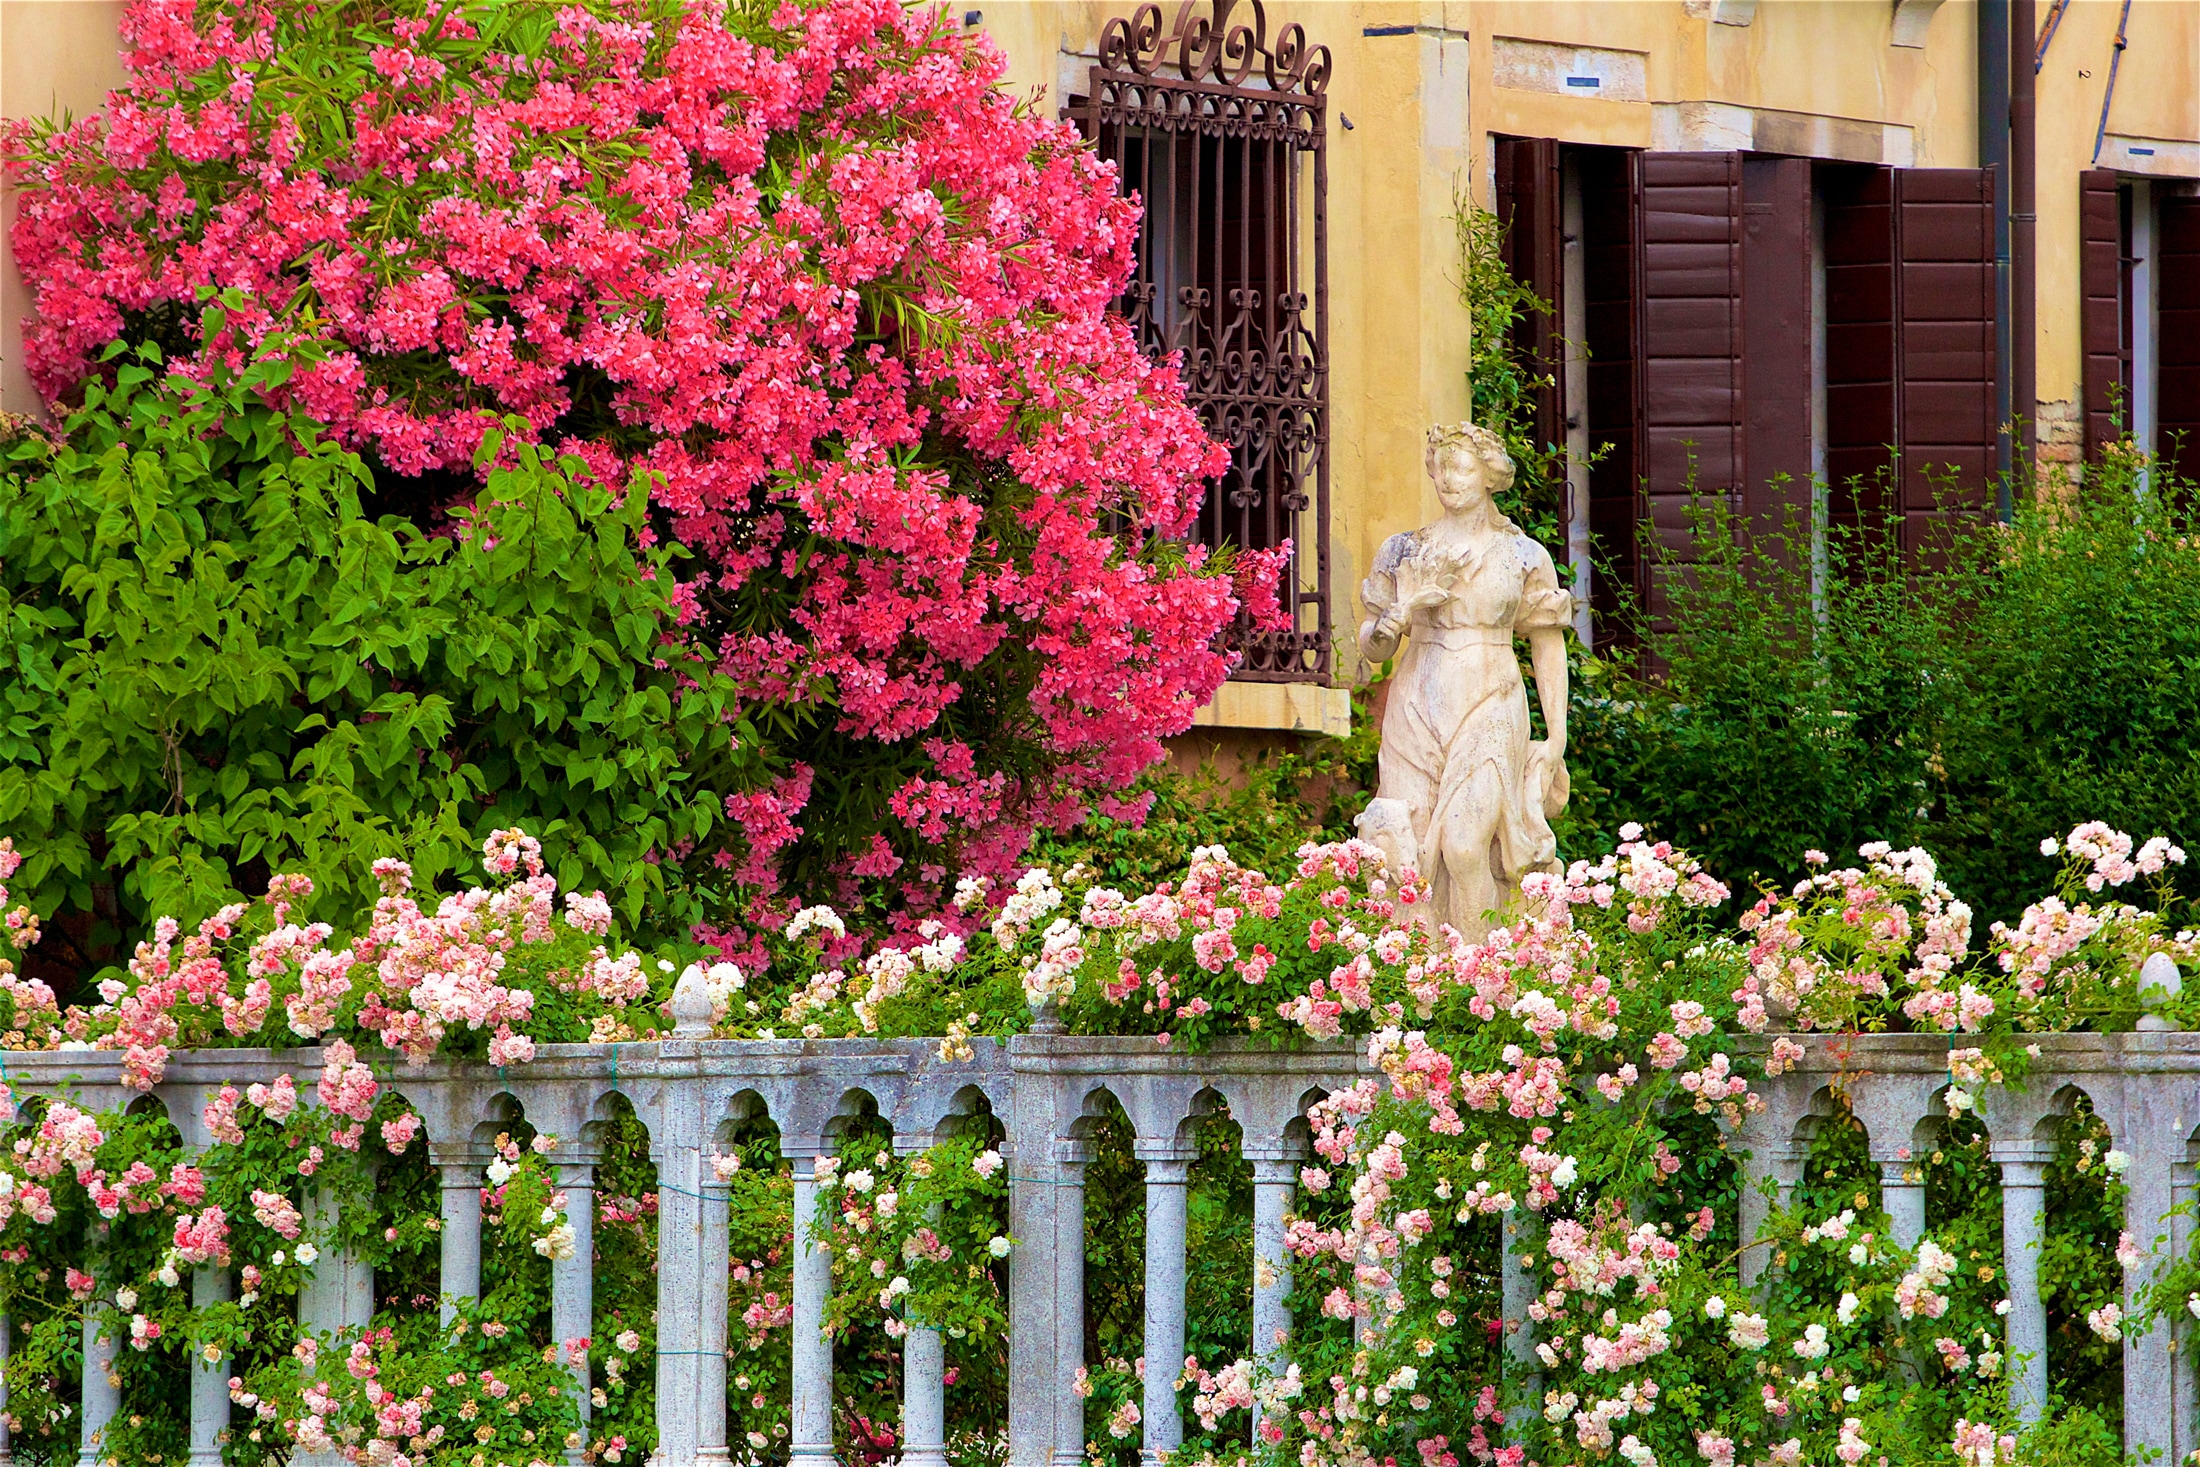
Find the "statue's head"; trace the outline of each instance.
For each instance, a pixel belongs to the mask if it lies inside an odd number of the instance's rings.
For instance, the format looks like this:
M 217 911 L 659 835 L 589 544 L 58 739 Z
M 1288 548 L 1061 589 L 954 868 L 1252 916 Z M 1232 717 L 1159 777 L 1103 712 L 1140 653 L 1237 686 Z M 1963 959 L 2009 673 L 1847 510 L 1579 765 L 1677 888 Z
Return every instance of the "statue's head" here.
M 1429 430 L 1425 462 L 1446 511 L 1456 512 L 1511 487 L 1517 470 L 1501 439 L 1488 429 L 1465 422 L 1434 427 Z

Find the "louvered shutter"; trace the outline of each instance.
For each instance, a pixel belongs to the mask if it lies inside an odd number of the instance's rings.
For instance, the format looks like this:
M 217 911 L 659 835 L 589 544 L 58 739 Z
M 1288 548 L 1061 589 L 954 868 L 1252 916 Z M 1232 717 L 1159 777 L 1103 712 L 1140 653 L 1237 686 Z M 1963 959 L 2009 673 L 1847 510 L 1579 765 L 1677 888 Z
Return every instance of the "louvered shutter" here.
M 2188 478 L 2200 479 L 2200 198 L 2174 197 L 2161 200 L 2156 238 L 2157 368 L 2156 454 Z
M 1745 158 L 1743 165 L 1742 385 L 1743 389 L 1742 501 L 1748 521 L 1775 537 L 1808 534 L 1811 490 L 1812 164 L 1804 159 Z
M 1904 169 L 1894 173 L 1898 446 L 1901 452 L 1901 504 L 1905 548 L 1914 554 L 1937 542 L 1933 522 L 1946 512 L 1977 512 L 1990 506 L 1988 483 L 1997 465 L 1995 264 L 1993 174 L 1975 169 Z
M 2113 170 L 2093 169 L 2080 173 L 2081 206 L 2080 267 L 2085 439 L 2089 458 L 2115 437 L 2116 397 L 2122 393 L 2121 413 L 2128 425 L 2131 408 L 2129 363 L 2123 312 L 2123 234 L 2118 178 Z
M 1562 368 L 1563 276 L 1563 203 L 1558 142 L 1549 138 L 1503 138 L 1496 143 L 1497 212 L 1505 229 L 1503 259 L 1511 275 L 1551 306 L 1549 313 L 1528 310 L 1513 324 L 1512 343 L 1516 356 L 1534 372 L 1551 379 L 1534 392 L 1532 440 L 1545 450 L 1564 445 L 1565 427 L 1558 377 Z
M 1647 523 L 1658 548 L 1651 562 L 1646 609 L 1654 621 L 1663 618 L 1668 602 L 1664 584 L 1690 545 L 1690 493 L 1723 495 L 1738 503 L 1743 480 L 1741 310 L 1742 266 L 1741 159 L 1737 153 L 1644 153 L 1636 155 L 1635 188 L 1640 233 L 1639 272 L 1638 438 Z

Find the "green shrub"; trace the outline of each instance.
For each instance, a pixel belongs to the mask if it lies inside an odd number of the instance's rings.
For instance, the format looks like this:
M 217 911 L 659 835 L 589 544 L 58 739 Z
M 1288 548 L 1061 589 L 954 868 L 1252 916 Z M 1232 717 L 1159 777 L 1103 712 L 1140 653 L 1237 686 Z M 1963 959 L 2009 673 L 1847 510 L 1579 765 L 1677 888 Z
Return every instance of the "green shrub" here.
M 677 620 L 666 548 L 645 546 L 643 496 L 618 505 L 536 450 L 521 447 L 440 537 L 362 510 L 373 483 L 364 465 L 278 401 L 289 364 L 269 356 L 203 387 L 165 374 L 156 348 L 118 355 L 114 388 L 92 384 L 60 443 L 19 433 L 0 468 L 0 615 L 9 660 L 0 687 L 0 824 L 31 854 L 18 888 L 38 909 L 59 914 L 43 957 L 85 973 L 156 912 L 199 911 L 263 892 L 270 871 L 305 872 L 317 885 L 311 915 L 357 912 L 375 899 L 374 860 L 410 852 L 421 885 L 470 865 L 489 830 L 523 824 L 541 837 L 561 887 L 606 889 L 629 926 L 676 931 L 711 914 L 710 893 L 665 857 L 712 848 L 748 744 L 722 679 L 662 646 Z
M 1701 509 L 1689 570 L 1676 579 L 1668 622 L 1646 631 L 1638 661 L 1590 668 L 1577 683 L 1568 761 L 1595 791 L 1571 816 L 1569 855 L 1599 848 L 1615 815 L 1686 843 L 1723 877 L 1786 883 L 1801 873 L 1803 851 L 1814 846 L 1840 857 L 1873 838 L 1932 850 L 1952 887 L 1987 919 L 2013 919 L 2042 876 L 2025 853 L 2087 819 L 2192 843 L 2200 834 L 2200 536 L 2184 485 L 2137 494 L 2131 459 L 2113 452 L 2081 490 L 2020 504 L 2011 523 L 1959 522 L 1930 570 L 1921 571 L 1884 524 L 1827 528 L 1815 598 L 1806 534 L 1747 538 L 1715 503 Z

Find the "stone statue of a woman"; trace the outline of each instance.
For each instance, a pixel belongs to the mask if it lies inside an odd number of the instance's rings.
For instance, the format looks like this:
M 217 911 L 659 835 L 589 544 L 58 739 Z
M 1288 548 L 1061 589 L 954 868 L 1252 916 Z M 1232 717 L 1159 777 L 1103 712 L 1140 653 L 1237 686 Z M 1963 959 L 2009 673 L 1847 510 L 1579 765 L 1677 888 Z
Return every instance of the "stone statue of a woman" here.
M 1433 888 L 1424 921 L 1448 923 L 1471 940 L 1486 935 L 1492 916 L 1516 908 L 1523 874 L 1558 868 L 1549 817 L 1564 809 L 1569 787 L 1563 758 L 1569 701 L 1564 632 L 1572 617 L 1573 597 L 1558 585 L 1550 554 L 1496 508 L 1492 496 L 1512 484 L 1515 467 L 1498 437 L 1484 428 L 1461 424 L 1430 430 L 1425 461 L 1446 514 L 1434 524 L 1387 539 L 1361 592 L 1369 616 L 1359 632 L 1361 653 L 1372 663 L 1390 659 L 1405 639 L 1383 718 L 1378 793 L 1359 822 L 1362 836 L 1384 849 L 1391 867 L 1414 866 Z M 1527 639 L 1548 739 L 1532 742 L 1526 692 L 1514 644 Z

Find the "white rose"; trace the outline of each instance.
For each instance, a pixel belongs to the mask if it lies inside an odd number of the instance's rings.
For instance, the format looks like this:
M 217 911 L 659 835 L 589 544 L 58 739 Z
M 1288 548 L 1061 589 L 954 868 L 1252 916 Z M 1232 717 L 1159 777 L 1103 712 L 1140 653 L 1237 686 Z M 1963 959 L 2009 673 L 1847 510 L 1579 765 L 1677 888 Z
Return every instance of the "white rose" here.
M 121 1309 L 126 1311 L 135 1309 L 139 1296 L 134 1289 L 126 1287 L 117 1291 L 115 1298 L 117 1306 Z
M 316 1247 L 310 1243 L 300 1243 L 296 1250 L 297 1261 L 302 1265 L 312 1265 L 317 1259 L 318 1255 Z
M 988 1251 L 992 1257 L 998 1259 L 1007 1257 L 1011 1250 L 1011 1241 L 1004 1236 L 996 1236 L 988 1242 Z M 2200 1314 L 2200 1309 L 2195 1311 Z
M 1727 1312 L 1726 1302 L 1722 1297 L 1714 1295 L 1705 1301 L 1704 1310 L 1707 1317 L 1713 1320 L 1718 1320 L 1724 1318 Z

